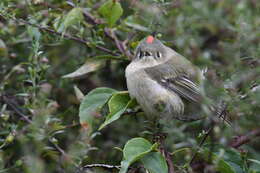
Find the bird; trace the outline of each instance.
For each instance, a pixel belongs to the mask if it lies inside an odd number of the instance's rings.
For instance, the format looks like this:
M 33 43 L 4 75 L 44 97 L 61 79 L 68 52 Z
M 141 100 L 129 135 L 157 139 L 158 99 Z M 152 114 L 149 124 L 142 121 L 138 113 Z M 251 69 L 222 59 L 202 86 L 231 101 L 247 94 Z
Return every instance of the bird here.
M 160 117 L 170 119 L 172 118 L 183 121 L 193 121 L 205 118 L 205 114 L 203 114 L 203 104 L 207 98 L 204 93 L 202 85 L 204 78 L 203 72 L 200 68 L 196 66 L 190 61 L 171 48 L 163 44 L 160 40 L 153 36 L 150 35 L 141 40 L 136 48 L 134 56 L 128 66 L 126 67 L 125 74 L 127 85 L 130 97 L 136 100 L 144 112 L 149 117 L 156 118 Z M 216 105 L 214 109 L 216 111 Z

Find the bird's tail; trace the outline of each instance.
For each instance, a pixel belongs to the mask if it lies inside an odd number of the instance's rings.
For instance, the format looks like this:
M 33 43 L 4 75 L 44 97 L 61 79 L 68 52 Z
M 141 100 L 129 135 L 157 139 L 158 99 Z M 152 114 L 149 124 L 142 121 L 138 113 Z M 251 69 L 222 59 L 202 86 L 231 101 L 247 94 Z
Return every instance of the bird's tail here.
M 227 113 L 227 103 L 226 103 L 223 101 L 221 101 L 220 104 L 219 104 L 216 106 L 211 106 L 210 110 L 211 109 L 212 110 L 214 117 L 216 117 L 220 118 L 224 122 L 230 126 L 231 126 L 231 122 L 228 120 Z

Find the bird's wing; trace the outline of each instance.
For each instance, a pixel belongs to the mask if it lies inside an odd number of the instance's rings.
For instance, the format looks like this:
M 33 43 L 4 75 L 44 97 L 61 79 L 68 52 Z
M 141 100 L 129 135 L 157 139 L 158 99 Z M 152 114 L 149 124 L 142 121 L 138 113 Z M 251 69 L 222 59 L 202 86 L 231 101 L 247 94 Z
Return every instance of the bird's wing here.
M 172 61 L 168 60 L 166 63 L 151 67 L 145 69 L 146 74 L 163 86 L 168 89 L 176 93 L 183 98 L 184 98 L 192 102 L 198 103 L 198 102 L 202 101 L 203 96 L 202 95 L 196 73 L 198 69 L 194 69 L 194 71 L 181 68 L 176 68 L 172 62 Z

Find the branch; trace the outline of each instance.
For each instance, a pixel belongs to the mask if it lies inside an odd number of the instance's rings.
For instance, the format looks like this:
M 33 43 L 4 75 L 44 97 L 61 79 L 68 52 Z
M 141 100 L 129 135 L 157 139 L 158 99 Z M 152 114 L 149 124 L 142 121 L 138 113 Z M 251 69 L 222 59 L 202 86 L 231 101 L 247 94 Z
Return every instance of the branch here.
M 81 37 L 74 36 L 64 33 L 56 32 L 56 31 L 51 29 L 47 27 L 46 27 L 26 21 L 22 19 L 17 19 L 13 17 L 7 17 L 1 13 L 0 12 L 0 16 L 4 18 L 8 18 L 18 23 L 23 23 L 23 24 L 35 27 L 42 31 L 43 31 L 56 35 L 63 37 L 70 40 L 73 40 L 86 45 L 86 46 L 90 47 L 92 46 L 90 42 L 88 40 L 80 38 Z M 96 48 L 104 52 L 108 53 L 112 55 L 118 56 L 119 54 L 112 51 L 104 47 L 96 45 L 94 45 L 95 47 Z
M 113 168 L 119 169 L 122 167 L 120 166 L 114 165 L 100 164 L 89 164 L 91 165 L 86 165 L 82 168 L 84 169 L 98 167 L 100 167 L 108 169 L 115 169 Z
M 104 24 L 104 21 L 100 19 L 96 18 L 91 14 L 85 10 L 84 9 L 83 14 L 84 16 L 86 21 L 90 21 L 88 22 L 94 25 L 103 24 Z
M 209 135 L 211 133 L 215 126 L 213 124 L 207 131 L 200 142 L 198 148 L 201 148 L 204 143 Z M 193 155 L 191 159 L 189 164 L 192 165 L 192 164 L 197 156 L 198 152 L 196 151 Z
M 164 149 L 163 148 L 164 152 L 165 158 L 168 165 L 168 172 L 170 173 L 174 173 L 174 165 L 173 165 L 170 152 L 169 152 Z
M 95 17 L 91 14 L 85 10 L 83 8 L 83 15 L 86 21 L 89 23 L 95 25 L 102 24 L 106 23 L 101 19 L 99 19 Z M 71 2 L 68 2 L 67 0 L 67 4 L 72 7 L 75 8 L 75 4 Z
M 163 144 L 166 138 L 167 134 L 163 133 L 159 133 L 161 132 L 153 134 L 153 138 L 154 138 L 153 140 L 158 143 L 160 147 L 159 146 L 160 151 L 164 157 L 167 163 L 168 167 L 168 173 L 174 173 L 175 171 L 174 172 L 174 167 L 171 156 L 170 152 L 168 152 L 166 148 L 164 146 L 164 144 Z
M 255 139 L 255 138 L 260 136 L 260 128 L 253 130 L 248 133 L 244 135 L 235 137 L 233 141 L 230 142 L 229 146 L 230 146 L 237 149 L 238 148 L 242 145 L 250 142 Z
M 105 35 L 115 42 L 115 44 L 119 51 L 130 59 L 132 59 L 133 55 L 131 55 L 130 51 L 127 50 L 126 44 L 128 40 L 124 41 L 123 42 L 118 39 L 114 31 L 109 28 L 105 28 L 104 33 L 105 31 Z M 83 14 L 85 18 L 86 21 L 91 24 L 95 25 L 104 24 L 104 21 L 95 17 L 91 14 L 85 10 L 83 10 Z M 76 6 L 71 2 L 67 4 L 74 8 Z
M 32 123 L 32 121 L 21 111 L 19 107 L 10 101 L 6 96 L 2 96 L 3 101 L 16 113 L 20 116 L 28 123 Z
M 133 56 L 129 50 L 127 48 L 126 44 L 128 41 L 129 40 L 121 41 L 119 40 L 116 35 L 113 29 L 112 31 L 110 28 L 105 28 L 105 32 L 106 36 L 107 36 L 115 42 L 116 46 L 119 50 L 119 51 L 130 59 L 134 58 L 133 57 Z
M 215 120 L 214 119 L 210 119 L 211 123 L 210 121 L 210 126 L 209 128 L 204 135 L 201 141 L 200 142 L 198 147 L 201 148 L 204 143 L 208 137 L 212 132 L 216 124 Z M 230 125 L 231 123 L 225 118 L 226 114 L 227 105 L 225 104 L 224 103 L 223 107 L 222 107 L 220 112 L 216 111 L 216 113 L 215 113 L 219 118 L 223 118 L 223 121 L 228 123 Z M 192 164 L 197 156 L 198 152 L 196 150 L 192 157 L 189 164 L 192 165 Z

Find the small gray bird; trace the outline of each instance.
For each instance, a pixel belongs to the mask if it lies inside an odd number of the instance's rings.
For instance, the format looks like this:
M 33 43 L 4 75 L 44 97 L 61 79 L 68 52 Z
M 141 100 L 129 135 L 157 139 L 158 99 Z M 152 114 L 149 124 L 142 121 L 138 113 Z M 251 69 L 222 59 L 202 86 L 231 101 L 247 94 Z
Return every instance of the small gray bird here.
M 152 36 L 148 36 L 142 40 L 136 48 L 135 55 L 131 63 L 127 67 L 125 73 L 127 81 L 127 86 L 131 97 L 136 99 L 147 116 L 156 117 L 168 117 L 180 120 L 187 121 L 197 120 L 203 118 L 201 114 L 196 114 L 201 108 L 202 103 L 204 100 L 203 91 L 202 93 L 201 83 L 203 79 L 203 74 L 201 70 L 184 57 L 179 54 L 172 49 L 166 46 L 160 41 Z

